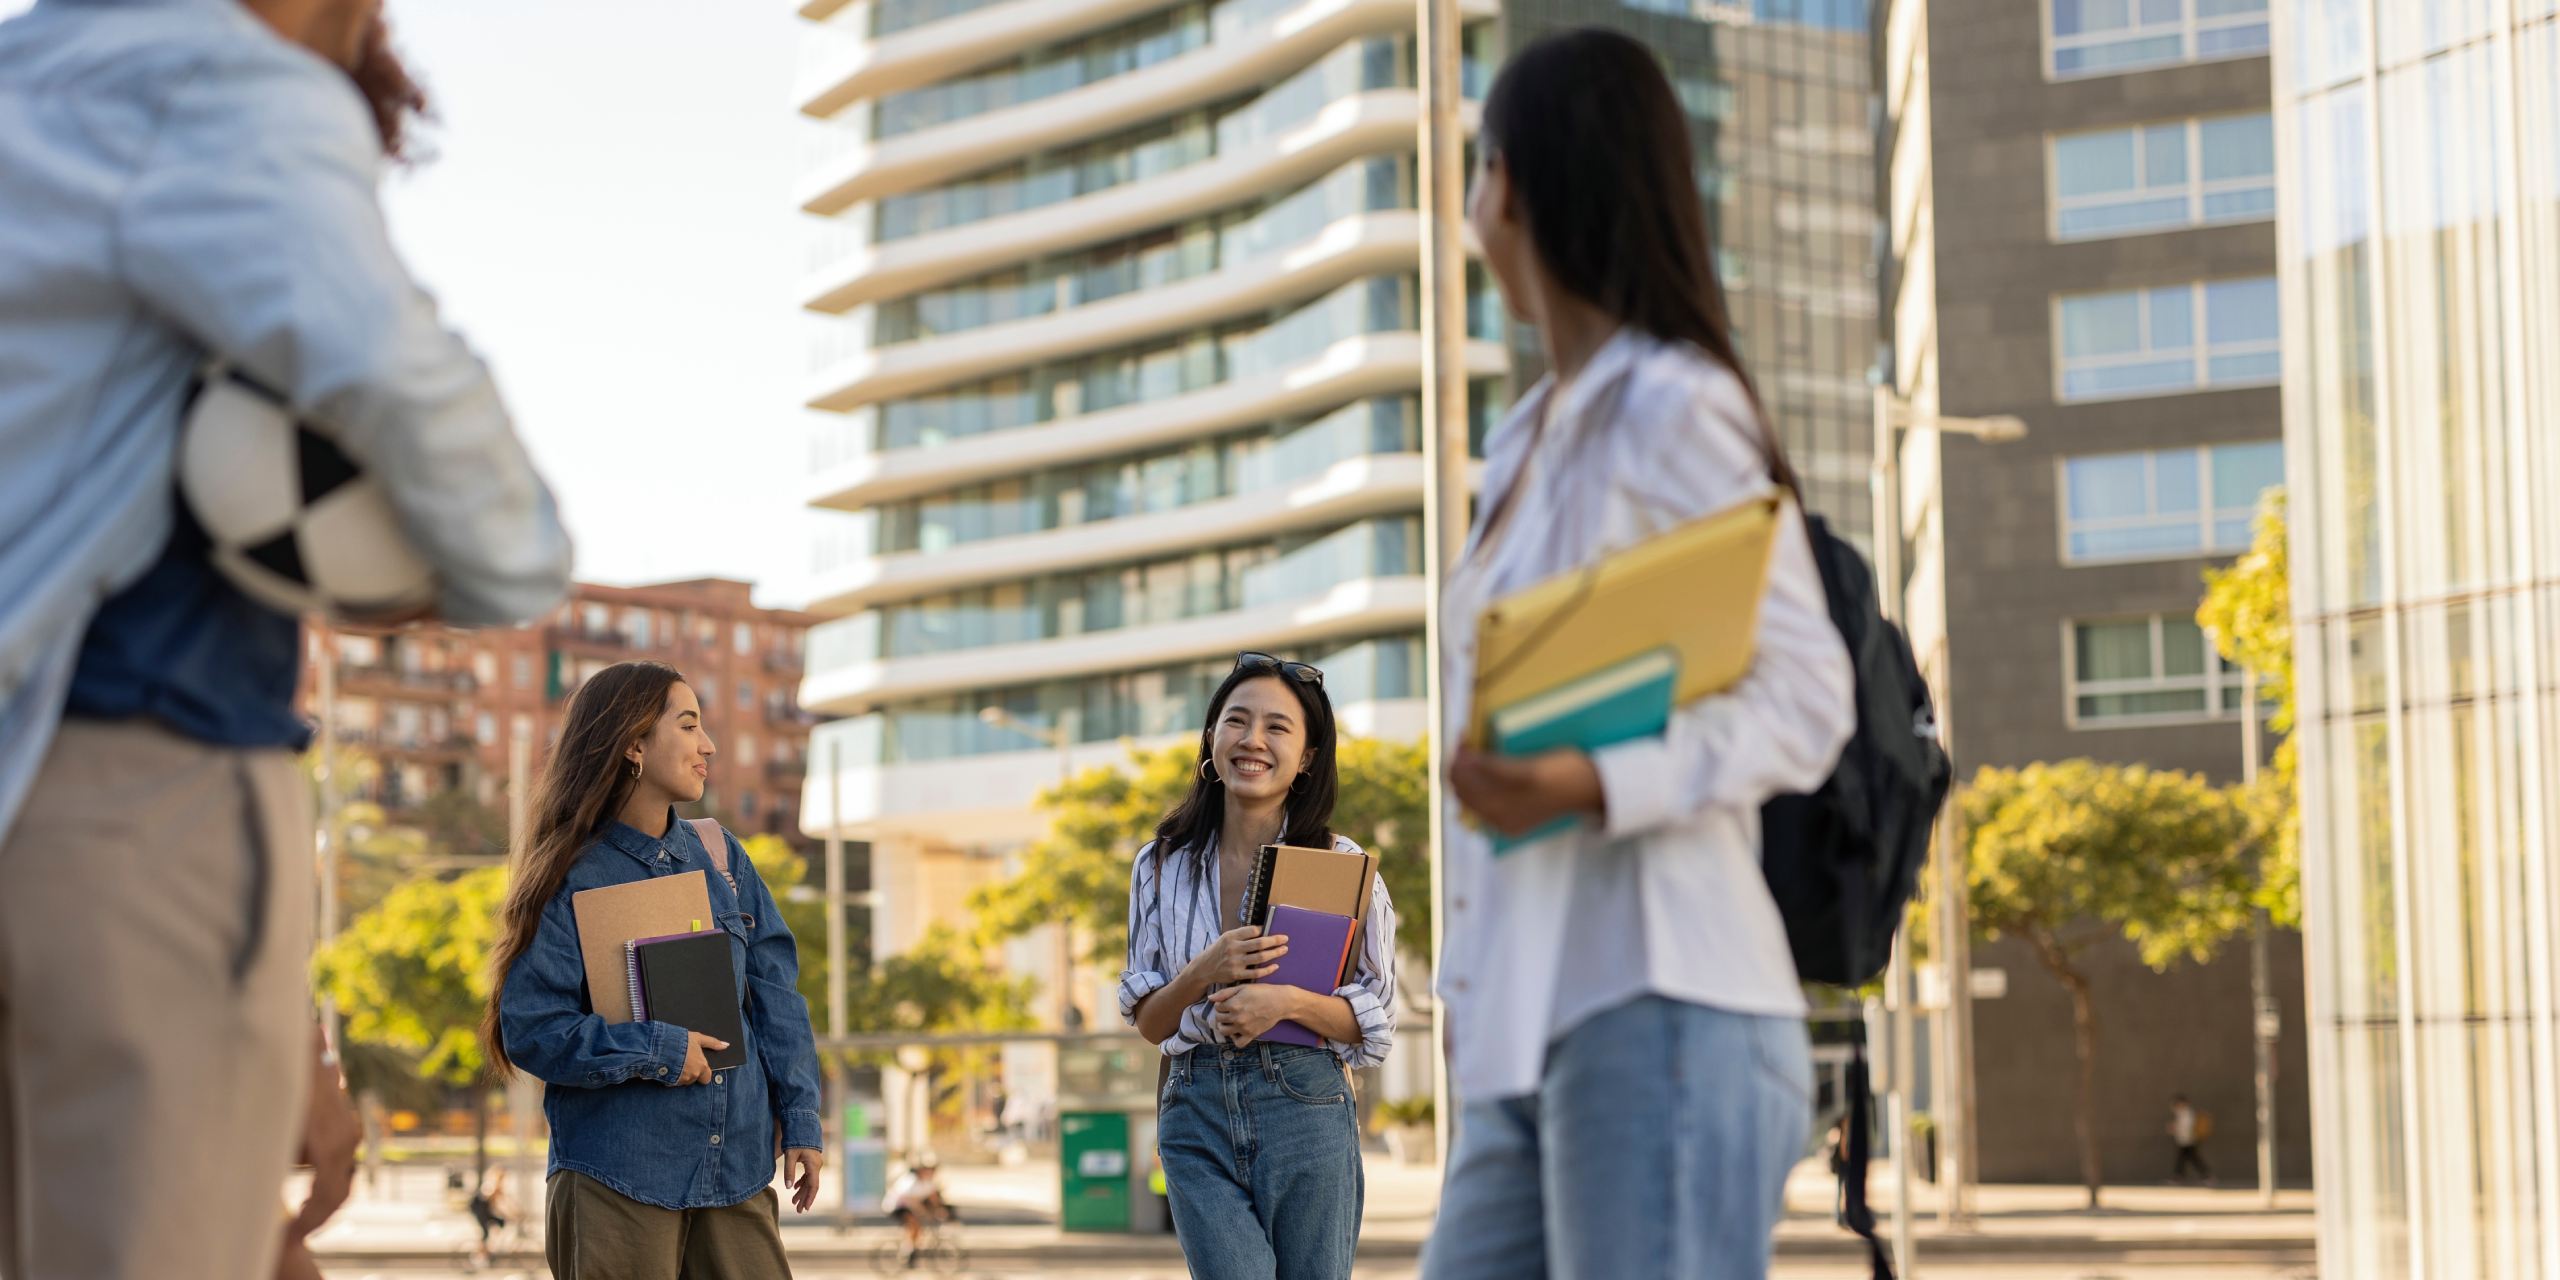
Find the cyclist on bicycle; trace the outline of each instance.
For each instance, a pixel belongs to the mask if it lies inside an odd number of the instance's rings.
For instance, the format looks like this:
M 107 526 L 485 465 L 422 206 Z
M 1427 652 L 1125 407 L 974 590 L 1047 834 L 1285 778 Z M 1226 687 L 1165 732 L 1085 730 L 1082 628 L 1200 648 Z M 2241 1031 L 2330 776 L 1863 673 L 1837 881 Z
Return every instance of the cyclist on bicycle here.
M 916 1265 L 924 1243 L 928 1222 L 935 1225 L 952 1220 L 957 1216 L 945 1197 L 939 1179 L 938 1160 L 932 1153 L 924 1153 L 914 1160 L 905 1174 L 891 1186 L 883 1201 L 884 1209 L 904 1230 L 907 1247 L 905 1260 L 910 1269 Z

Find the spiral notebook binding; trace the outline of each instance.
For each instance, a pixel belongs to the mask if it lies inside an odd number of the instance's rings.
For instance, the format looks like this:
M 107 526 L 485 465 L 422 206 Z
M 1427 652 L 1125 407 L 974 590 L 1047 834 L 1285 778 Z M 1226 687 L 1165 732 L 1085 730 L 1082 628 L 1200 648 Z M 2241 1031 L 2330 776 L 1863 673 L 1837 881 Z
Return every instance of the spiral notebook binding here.
M 625 941 L 626 963 L 626 977 L 633 1021 L 644 1022 L 649 1020 L 644 999 L 640 966 L 637 953 L 638 939 Z

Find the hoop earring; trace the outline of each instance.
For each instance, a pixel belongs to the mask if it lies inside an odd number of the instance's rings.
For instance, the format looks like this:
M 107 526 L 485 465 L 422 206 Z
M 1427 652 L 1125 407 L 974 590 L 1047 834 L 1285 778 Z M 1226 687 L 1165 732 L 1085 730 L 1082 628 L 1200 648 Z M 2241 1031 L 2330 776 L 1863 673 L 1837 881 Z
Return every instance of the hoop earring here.
M 636 781 L 641 777 L 642 771 L 642 765 L 638 760 L 632 763 L 629 779 Z
M 1223 780 L 1215 773 L 1212 761 L 1204 758 L 1201 762 L 1198 773 L 1206 781 L 1217 784 L 1222 784 Z

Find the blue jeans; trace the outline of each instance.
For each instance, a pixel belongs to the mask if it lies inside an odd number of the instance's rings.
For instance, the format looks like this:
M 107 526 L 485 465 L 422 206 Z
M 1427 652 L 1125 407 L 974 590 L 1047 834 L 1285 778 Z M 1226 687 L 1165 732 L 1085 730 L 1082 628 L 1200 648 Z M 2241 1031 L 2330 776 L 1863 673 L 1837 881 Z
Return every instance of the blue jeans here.
M 1322 1049 L 1263 1043 L 1242 1048 L 1203 1048 L 1174 1059 L 1159 1104 L 1159 1147 L 1175 1226 L 1192 1276 L 1206 1280 L 1344 1280 L 1351 1272 L 1365 1186 L 1351 1092 L 1340 1060 Z
M 1812 1120 L 1810 1048 L 1803 1022 L 1797 1019 L 1744 1015 L 1648 995 L 1594 1015 L 1550 1047 L 1537 1094 L 1465 1105 L 1437 1222 L 1423 1258 L 1423 1280 L 1642 1280 L 1761 1280 L 1767 1272 L 1787 1174 L 1805 1153 Z

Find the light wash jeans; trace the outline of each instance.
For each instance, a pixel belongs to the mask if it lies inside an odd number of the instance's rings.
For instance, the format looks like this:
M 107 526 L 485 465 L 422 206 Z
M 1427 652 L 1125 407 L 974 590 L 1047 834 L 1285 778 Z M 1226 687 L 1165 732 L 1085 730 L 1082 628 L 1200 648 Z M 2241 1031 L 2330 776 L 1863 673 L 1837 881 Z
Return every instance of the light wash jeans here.
M 1648 995 L 1594 1015 L 1550 1047 L 1537 1094 L 1465 1105 L 1438 1219 L 1424 1256 L 1423 1280 L 1672 1280 L 1759 1280 L 1767 1274 L 1787 1173 L 1805 1153 L 1812 1120 L 1810 1048 L 1804 1024 L 1798 1019 L 1745 1015 Z
M 1159 1145 L 1175 1225 L 1191 1274 L 1201 1280 L 1344 1280 L 1351 1272 L 1364 1195 L 1364 1178 L 1350 1088 L 1338 1058 L 1322 1049 L 1263 1043 L 1242 1048 L 1200 1048 L 1174 1060 L 1159 1104 Z

